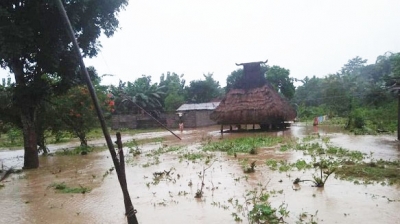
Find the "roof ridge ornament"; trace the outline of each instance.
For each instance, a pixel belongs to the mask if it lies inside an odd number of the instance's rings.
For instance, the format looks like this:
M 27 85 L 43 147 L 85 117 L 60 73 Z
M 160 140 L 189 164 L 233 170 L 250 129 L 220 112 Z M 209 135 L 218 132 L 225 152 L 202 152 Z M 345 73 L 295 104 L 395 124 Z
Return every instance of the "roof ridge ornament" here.
M 260 64 L 264 64 L 268 62 L 268 58 L 266 61 L 251 62 L 243 63 L 234 63 L 238 66 L 239 66 L 247 64 L 256 64 L 256 63 Z

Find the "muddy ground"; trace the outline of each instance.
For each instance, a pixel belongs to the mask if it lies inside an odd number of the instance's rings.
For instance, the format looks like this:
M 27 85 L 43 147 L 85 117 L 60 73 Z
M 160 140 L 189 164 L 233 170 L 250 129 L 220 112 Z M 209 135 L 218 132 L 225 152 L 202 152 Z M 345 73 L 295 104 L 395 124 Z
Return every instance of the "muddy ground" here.
M 194 160 L 189 160 L 182 157 L 185 153 L 201 151 L 201 144 L 207 141 L 221 138 L 218 127 L 186 130 L 178 134 L 183 140 L 179 140 L 167 132 L 148 133 L 131 136 L 123 136 L 123 140 L 163 137 L 156 142 L 140 145 L 141 154 L 134 157 L 130 154 L 127 158 L 127 181 L 132 200 L 140 223 L 235 223 L 234 214 L 243 219 L 243 224 L 248 222 L 243 214 L 248 206 L 244 201 L 247 190 L 266 188 L 270 195 L 271 204 L 277 208 L 282 204 L 289 212 L 289 216 L 284 218 L 285 222 L 290 223 L 314 221 L 318 223 L 400 223 L 400 187 L 377 184 L 360 185 L 330 177 L 324 188 L 317 188 L 306 182 L 294 187 L 293 182 L 296 177 L 305 178 L 312 176 L 312 171 L 297 171 L 283 172 L 273 171 L 265 165 L 265 160 L 271 158 L 290 161 L 294 161 L 304 156 L 296 151 L 280 152 L 273 147 L 262 149 L 254 156 L 245 155 L 229 156 L 221 152 L 207 152 L 204 157 Z M 109 171 L 112 167 L 109 151 L 105 150 L 84 156 L 40 156 L 40 169 L 25 171 L 19 174 L 13 174 L 4 182 L 0 192 L 0 223 L 125 223 L 123 199 L 115 171 Z M 328 136 L 334 145 L 367 153 L 373 152 L 373 157 L 394 160 L 400 160 L 399 145 L 394 135 L 366 136 L 355 136 L 344 133 L 338 127 L 315 127 L 298 124 L 285 131 L 262 133 L 225 133 L 222 138 L 234 138 L 246 136 L 263 135 L 301 138 L 318 133 L 322 136 Z M 21 168 L 23 161 L 23 150 L 1 150 L 0 161 L 5 167 Z M 91 188 L 90 192 L 83 194 L 67 194 L 58 192 L 50 185 L 63 182 L 69 186 Z M 256 173 L 245 174 L 239 160 L 246 158 L 257 161 Z M 204 195 L 201 199 L 193 198 L 201 185 L 203 169 L 209 167 L 204 176 Z M 70 147 L 76 143 L 49 146 L 52 152 Z M 181 146 L 178 150 L 156 154 L 156 149 L 172 147 Z M 154 178 L 153 172 L 171 171 L 170 175 Z M 95 145 L 104 145 L 103 139 L 90 142 Z M 238 204 L 244 207 L 243 213 L 237 210 Z

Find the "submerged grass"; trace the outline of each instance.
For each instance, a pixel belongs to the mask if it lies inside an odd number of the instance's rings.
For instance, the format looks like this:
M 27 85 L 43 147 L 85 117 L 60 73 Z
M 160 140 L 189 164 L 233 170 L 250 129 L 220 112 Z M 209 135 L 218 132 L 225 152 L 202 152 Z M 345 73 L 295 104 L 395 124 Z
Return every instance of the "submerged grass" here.
M 277 145 L 284 142 L 284 137 L 255 136 L 257 137 L 246 137 L 234 139 L 227 139 L 221 140 L 217 142 L 211 142 L 203 146 L 203 150 L 208 151 L 218 151 L 227 152 L 228 155 L 232 155 L 235 153 L 250 153 L 254 154 L 256 152 L 255 148 L 262 147 L 268 147 Z
M 325 143 L 325 145 L 322 144 L 317 142 L 313 142 L 315 143 L 299 143 L 295 146 L 295 150 L 300 151 L 304 151 L 302 152 L 306 155 L 315 156 L 324 155 L 324 154 L 328 156 L 334 156 L 338 158 L 346 158 L 353 161 L 360 161 L 366 158 L 366 154 L 359 151 L 349 150 L 345 149 L 341 147 L 336 147 Z
M 175 152 L 180 150 L 184 147 L 180 146 L 171 146 L 167 147 L 163 146 L 160 146 L 160 147 L 154 150 L 152 150 L 145 154 L 148 157 L 154 156 L 158 156 L 165 153 L 171 152 Z
M 306 138 L 306 141 L 303 140 L 298 142 L 294 149 L 297 151 L 303 151 L 303 154 L 309 156 L 310 162 L 301 159 L 296 161 L 295 163 L 287 164 L 285 162 L 273 160 L 267 160 L 266 165 L 272 169 L 282 171 L 287 170 L 287 166 L 289 166 L 289 170 L 295 170 L 310 169 L 314 168 L 321 171 L 331 173 L 335 173 L 339 178 L 357 183 L 361 181 L 365 184 L 379 183 L 384 184 L 400 184 L 400 161 L 372 160 L 372 153 L 368 155 L 359 151 L 345 149 L 341 147 L 332 146 L 329 142 L 329 139 L 321 139 L 323 142 L 308 141 L 313 138 Z M 322 177 L 313 176 L 314 180 Z M 370 159 L 372 162 L 366 162 L 366 159 Z
M 80 186 L 77 188 L 69 187 L 63 182 L 61 183 L 54 183 L 49 186 L 50 187 L 54 188 L 56 190 L 61 193 L 81 193 L 83 194 L 88 193 L 92 190 L 91 189 L 86 187 Z
M 180 160 L 186 159 L 187 160 L 193 161 L 198 160 L 202 160 L 204 158 L 210 159 L 209 158 L 213 156 L 202 152 L 187 152 L 189 153 L 185 153 L 179 156 Z
M 289 163 L 283 160 L 268 159 L 267 161 L 266 159 L 266 165 L 272 170 L 277 170 L 280 172 L 284 172 L 296 170 L 303 170 L 313 168 L 313 167 L 312 163 L 307 163 L 306 161 L 302 159 L 298 160 L 294 163 Z
M 345 165 L 339 167 L 335 173 L 338 177 L 342 179 L 349 180 L 360 179 L 365 181 L 365 183 L 375 182 L 384 183 L 388 183 L 389 185 L 396 184 L 400 184 L 400 161 L 391 161 L 377 160 L 379 161 L 374 161 L 366 163 L 365 162 Z
M 72 149 L 63 149 L 55 152 L 56 155 L 85 155 L 91 152 L 96 151 L 102 150 L 105 148 L 103 147 L 99 147 L 83 146 L 79 146 Z

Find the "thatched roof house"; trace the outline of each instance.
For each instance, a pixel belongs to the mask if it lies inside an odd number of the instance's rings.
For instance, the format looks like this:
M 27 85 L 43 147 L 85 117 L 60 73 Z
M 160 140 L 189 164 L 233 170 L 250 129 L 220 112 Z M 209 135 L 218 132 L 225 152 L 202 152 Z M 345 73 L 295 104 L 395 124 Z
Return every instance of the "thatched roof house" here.
M 233 89 L 228 92 L 222 100 L 220 104 L 210 116 L 211 119 L 222 125 L 249 124 L 259 124 L 264 129 L 270 127 L 270 126 L 279 127 L 286 121 L 293 121 L 296 116 L 296 112 L 290 104 L 277 92 L 273 88 L 270 84 L 268 84 L 263 74 L 261 74 L 260 65 L 266 62 L 255 62 L 251 63 L 239 64 L 244 66 L 243 87 L 242 89 Z

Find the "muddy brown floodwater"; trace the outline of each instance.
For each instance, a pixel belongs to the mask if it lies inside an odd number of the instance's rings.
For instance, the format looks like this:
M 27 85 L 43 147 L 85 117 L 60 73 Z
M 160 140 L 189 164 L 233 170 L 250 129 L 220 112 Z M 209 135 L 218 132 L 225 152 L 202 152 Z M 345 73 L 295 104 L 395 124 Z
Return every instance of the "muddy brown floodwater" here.
M 289 217 L 285 218 L 286 223 L 297 223 L 301 214 L 316 215 L 313 220 L 319 223 L 400 223 L 400 192 L 398 186 L 366 185 L 358 185 L 331 177 L 327 182 L 325 188 L 316 188 L 306 184 L 294 187 L 292 183 L 296 177 L 309 178 L 314 172 L 296 172 L 280 173 L 269 169 L 261 162 L 267 158 L 295 160 L 303 155 L 295 152 L 280 152 L 272 148 L 266 149 L 253 158 L 260 161 L 255 173 L 245 175 L 237 158 L 219 152 L 209 153 L 213 165 L 204 173 L 204 197 L 200 199 L 193 198 L 201 185 L 202 170 L 208 167 L 203 160 L 190 161 L 180 158 L 184 153 L 199 151 L 203 140 L 220 138 L 219 127 L 215 127 L 185 130 L 180 141 L 166 132 L 149 133 L 132 136 L 124 136 L 123 140 L 146 138 L 165 137 L 162 142 L 140 145 L 142 152 L 139 156 L 133 157 L 129 154 L 126 171 L 129 190 L 140 223 L 235 223 L 231 213 L 236 212 L 247 224 L 247 219 L 234 209 L 230 199 L 237 200 L 245 207 L 244 198 L 245 192 L 264 185 L 271 193 L 270 203 L 276 208 L 283 203 L 289 212 Z M 83 156 L 54 156 L 40 157 L 40 168 L 11 175 L 4 183 L 4 187 L 0 189 L 0 223 L 126 223 L 122 194 L 115 172 L 105 173 L 113 166 L 107 150 Z M 364 136 L 354 136 L 342 132 L 340 128 L 332 127 L 315 127 L 296 124 L 286 131 L 262 133 L 225 133 L 222 138 L 234 138 L 246 136 L 265 135 L 301 138 L 316 132 L 323 136 L 330 137 L 332 144 L 352 150 L 356 150 L 368 153 L 372 152 L 375 158 L 398 160 L 400 156 L 399 145 L 394 135 Z M 23 150 L 2 150 L 0 154 L 0 162 L 6 166 L 20 168 L 22 164 Z M 88 187 L 92 189 L 88 194 L 66 194 L 57 192 L 49 185 L 62 182 L 73 187 Z M 182 146 L 181 150 L 150 156 L 145 155 L 166 145 L 171 146 Z M 171 171 L 170 175 L 154 180 L 153 172 Z M 49 146 L 54 151 L 71 145 Z M 105 144 L 101 139 L 90 144 Z

